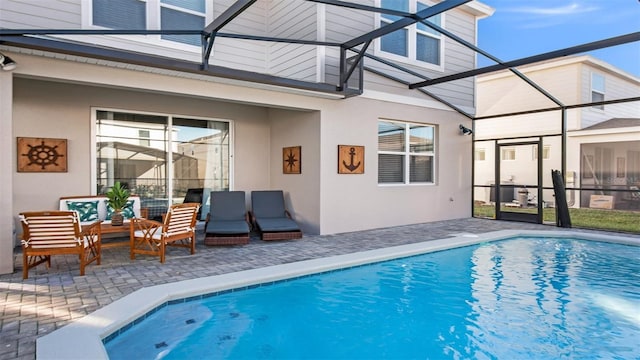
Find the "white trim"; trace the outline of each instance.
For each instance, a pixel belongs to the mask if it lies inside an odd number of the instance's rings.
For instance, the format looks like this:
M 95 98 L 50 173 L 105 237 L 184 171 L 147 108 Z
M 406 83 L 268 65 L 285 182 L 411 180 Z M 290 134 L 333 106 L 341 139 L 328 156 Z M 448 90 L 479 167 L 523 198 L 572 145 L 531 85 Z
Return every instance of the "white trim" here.
M 502 240 L 522 236 L 533 236 L 551 238 L 574 238 L 635 246 L 640 246 L 640 239 L 629 237 L 569 231 L 502 230 L 477 235 L 463 233 L 447 238 L 323 258 L 309 260 L 189 280 L 142 288 L 88 315 L 36 340 L 36 358 L 40 360 L 59 359 L 109 359 L 101 340 L 168 301 L 277 281 L 334 270 L 438 251 L 479 244 L 485 242 Z
M 168 204 L 170 205 L 174 204 L 173 197 L 173 184 L 175 175 L 174 172 L 173 160 L 174 146 L 174 141 L 173 136 L 174 132 L 173 125 L 173 117 L 175 117 L 171 115 L 167 117 L 167 127 L 165 130 L 166 137 L 165 142 L 167 149 L 165 152 L 165 163 L 166 173 L 163 175 L 165 179 L 166 189 L 166 195 L 168 199 Z
M 488 5 L 480 2 L 476 0 L 467 3 L 462 5 L 460 8 L 474 15 L 477 19 L 481 19 L 494 15 L 495 9 Z
M 634 127 L 628 127 L 610 128 L 587 130 L 576 130 L 567 132 L 567 137 L 577 137 L 599 135 L 627 134 L 636 133 L 640 133 L 640 129 L 639 125 Z
M 525 65 L 518 67 L 520 71 L 526 74 L 532 72 L 554 68 L 574 64 L 583 63 L 583 64 L 600 68 L 604 71 L 609 72 L 633 82 L 640 84 L 640 78 L 624 71 L 612 65 L 588 55 L 584 55 L 580 56 L 570 56 L 553 59 L 547 61 Z M 476 83 L 487 81 L 513 76 L 513 74 L 508 70 L 499 70 L 501 71 L 476 76 Z
M 320 83 L 325 82 L 326 74 L 326 46 L 316 46 L 316 82 Z M 318 41 L 326 41 L 326 4 L 316 3 L 316 14 L 317 36 Z
M 92 0 L 82 0 L 81 3 L 81 28 L 83 29 L 87 29 L 91 28 L 92 24 L 91 25 L 92 15 Z
M 156 30 L 161 28 L 160 4 L 158 0 L 148 0 L 146 7 L 145 5 L 146 25 L 147 29 L 152 29 Z M 150 35 L 149 38 L 155 40 L 160 40 L 160 35 Z
M 90 195 L 97 195 L 97 153 L 96 144 L 97 126 L 96 122 L 97 118 L 97 111 L 101 109 L 95 107 L 90 108 L 91 113 L 90 140 L 91 138 L 90 155 Z

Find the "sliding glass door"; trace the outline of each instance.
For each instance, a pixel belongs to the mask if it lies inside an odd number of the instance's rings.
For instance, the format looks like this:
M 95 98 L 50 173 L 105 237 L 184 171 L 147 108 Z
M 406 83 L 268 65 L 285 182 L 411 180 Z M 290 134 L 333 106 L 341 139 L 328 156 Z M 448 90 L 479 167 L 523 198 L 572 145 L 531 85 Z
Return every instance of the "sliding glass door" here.
M 228 190 L 230 181 L 230 125 L 228 121 L 189 118 L 167 115 L 145 114 L 97 110 L 96 115 L 96 181 L 98 194 L 104 193 L 118 180 L 142 199 L 142 206 L 148 208 L 150 218 L 159 218 L 170 204 L 183 202 L 189 193 L 189 201 L 193 201 L 192 194 L 202 194 L 203 201 L 202 219 L 208 212 L 208 202 L 209 192 L 213 190 Z

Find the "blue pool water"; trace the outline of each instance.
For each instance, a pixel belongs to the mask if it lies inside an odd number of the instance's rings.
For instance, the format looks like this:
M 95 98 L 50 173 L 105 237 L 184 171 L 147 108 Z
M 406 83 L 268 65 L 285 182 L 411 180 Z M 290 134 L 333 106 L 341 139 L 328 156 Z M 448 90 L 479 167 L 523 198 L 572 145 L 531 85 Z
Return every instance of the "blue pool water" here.
M 200 300 L 165 306 L 105 344 L 110 359 L 222 359 L 380 359 L 640 359 L 640 247 L 580 240 L 537 238 L 519 238 L 454 249 L 305 277 L 223 294 Z

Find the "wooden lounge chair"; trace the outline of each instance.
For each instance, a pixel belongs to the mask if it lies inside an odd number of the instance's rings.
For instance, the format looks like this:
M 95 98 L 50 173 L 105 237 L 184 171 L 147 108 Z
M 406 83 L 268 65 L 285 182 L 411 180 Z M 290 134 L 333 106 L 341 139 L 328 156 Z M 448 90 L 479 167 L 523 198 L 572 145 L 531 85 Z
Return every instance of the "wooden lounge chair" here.
M 85 227 L 84 233 L 81 229 L 79 214 L 75 211 L 44 211 L 40 212 L 29 212 L 19 213 L 23 231 L 22 239 L 23 261 L 23 279 L 27 279 L 29 269 L 46 262 L 47 267 L 51 267 L 51 255 L 78 255 L 80 262 L 80 276 L 85 275 L 85 266 L 95 261 L 98 266 L 101 260 L 101 243 L 100 220 Z
M 302 237 L 302 232 L 297 224 L 292 218 L 288 210 L 286 210 L 284 202 L 284 196 L 282 190 L 271 190 L 267 191 L 254 191 L 251 193 L 252 205 L 252 211 L 250 212 L 251 220 L 261 235 L 261 240 L 280 240 L 297 239 Z
M 246 200 L 244 191 L 215 191 L 211 193 L 210 210 L 205 225 L 205 234 L 204 245 L 237 245 L 248 244 L 250 239 L 250 234 L 249 217 L 246 208 Z
M 196 215 L 200 206 L 198 203 L 185 203 L 171 206 L 162 223 L 157 221 L 140 218 L 133 218 L 130 229 L 130 257 L 134 261 L 136 254 L 141 254 L 159 256 L 161 264 L 165 262 L 165 251 L 167 246 L 184 247 L 190 249 L 191 254 L 195 253 L 196 232 L 195 231 Z

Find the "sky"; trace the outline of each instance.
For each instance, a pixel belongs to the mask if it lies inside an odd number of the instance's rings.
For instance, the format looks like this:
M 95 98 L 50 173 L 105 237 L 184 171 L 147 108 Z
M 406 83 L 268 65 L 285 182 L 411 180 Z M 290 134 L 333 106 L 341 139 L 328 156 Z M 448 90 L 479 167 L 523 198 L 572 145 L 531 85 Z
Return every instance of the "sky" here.
M 513 60 L 631 33 L 640 32 L 640 0 L 479 0 L 483 3 L 495 9 L 494 15 L 479 21 L 478 30 L 478 46 L 492 55 L 503 61 Z M 632 43 L 595 51 L 588 54 L 640 78 L 640 40 Z M 480 56 L 477 64 L 481 67 L 496 64 Z

